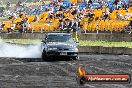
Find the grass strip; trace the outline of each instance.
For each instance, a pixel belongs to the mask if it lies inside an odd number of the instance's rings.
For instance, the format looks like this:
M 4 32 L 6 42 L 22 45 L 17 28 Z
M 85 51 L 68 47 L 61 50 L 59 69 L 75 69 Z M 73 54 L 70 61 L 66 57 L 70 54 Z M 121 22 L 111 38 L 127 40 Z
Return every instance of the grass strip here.
M 98 46 L 111 47 L 125 47 L 132 48 L 132 42 L 127 42 L 123 41 L 119 42 L 115 41 L 90 41 L 84 40 L 80 40 L 79 43 L 80 46 Z
M 82 46 L 98 46 L 111 47 L 125 47 L 132 48 L 132 42 L 127 42 L 123 41 L 119 42 L 115 41 L 91 41 L 83 40 L 79 40 L 79 44 L 77 45 Z M 39 39 L 5 39 L 1 40 L 4 42 L 8 42 L 22 44 L 40 44 L 41 42 L 41 40 Z

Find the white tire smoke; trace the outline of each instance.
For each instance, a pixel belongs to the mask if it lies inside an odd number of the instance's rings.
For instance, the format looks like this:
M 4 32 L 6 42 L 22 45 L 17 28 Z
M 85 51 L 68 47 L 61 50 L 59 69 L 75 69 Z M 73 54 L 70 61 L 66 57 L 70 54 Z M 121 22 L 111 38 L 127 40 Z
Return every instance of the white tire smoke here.
M 15 44 L 5 43 L 1 41 L 3 40 L 0 40 L 0 57 L 6 57 L 21 58 L 41 58 L 41 45 L 40 44 L 32 45 L 23 45 Z

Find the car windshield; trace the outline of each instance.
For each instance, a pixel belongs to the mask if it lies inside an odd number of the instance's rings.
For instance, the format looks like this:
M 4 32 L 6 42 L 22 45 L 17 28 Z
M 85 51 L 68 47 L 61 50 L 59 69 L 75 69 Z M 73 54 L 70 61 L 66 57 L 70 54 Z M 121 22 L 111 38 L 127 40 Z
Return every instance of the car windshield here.
M 70 36 L 72 35 L 48 35 L 47 40 L 47 42 L 62 42 L 73 43 L 74 41 L 72 37 Z

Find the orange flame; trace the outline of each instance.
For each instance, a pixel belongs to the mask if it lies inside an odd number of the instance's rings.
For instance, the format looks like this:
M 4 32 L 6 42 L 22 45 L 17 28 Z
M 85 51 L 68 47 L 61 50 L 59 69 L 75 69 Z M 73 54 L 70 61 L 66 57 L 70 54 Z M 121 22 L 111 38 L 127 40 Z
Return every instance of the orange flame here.
M 79 72 L 80 77 L 81 76 L 85 76 L 86 75 L 86 71 L 80 66 L 78 70 Z

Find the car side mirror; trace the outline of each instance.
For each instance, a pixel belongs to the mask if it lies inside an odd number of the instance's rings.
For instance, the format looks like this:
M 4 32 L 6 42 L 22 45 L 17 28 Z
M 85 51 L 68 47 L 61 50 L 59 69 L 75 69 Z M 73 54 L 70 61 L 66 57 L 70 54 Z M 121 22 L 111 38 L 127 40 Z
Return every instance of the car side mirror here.
M 80 43 L 76 41 L 77 45 L 78 44 Z
M 80 42 L 75 42 L 78 44 Z
M 80 42 L 74 41 L 77 46 L 79 43 Z
M 74 40 L 74 42 L 78 44 L 79 42 Z

